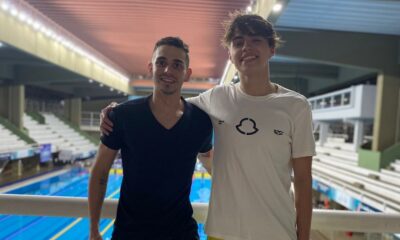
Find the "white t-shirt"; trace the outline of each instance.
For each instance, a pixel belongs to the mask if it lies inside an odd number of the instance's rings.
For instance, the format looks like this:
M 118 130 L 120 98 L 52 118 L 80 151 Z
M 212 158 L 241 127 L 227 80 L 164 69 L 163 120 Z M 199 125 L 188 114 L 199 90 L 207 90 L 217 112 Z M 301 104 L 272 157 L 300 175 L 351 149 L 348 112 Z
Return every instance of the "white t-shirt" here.
M 215 148 L 213 165 L 212 190 L 206 226 L 206 233 L 210 236 L 227 240 L 263 240 L 268 239 L 281 240 L 296 239 L 296 232 L 295 227 L 296 217 L 293 199 L 290 194 L 291 177 L 292 167 L 290 159 L 315 155 L 315 145 L 312 130 L 312 123 L 311 110 L 306 98 L 295 92 L 278 85 L 278 92 L 257 97 L 247 95 L 240 89 L 239 84 L 225 86 L 218 86 L 188 101 L 196 105 L 209 114 L 214 126 L 215 136 Z

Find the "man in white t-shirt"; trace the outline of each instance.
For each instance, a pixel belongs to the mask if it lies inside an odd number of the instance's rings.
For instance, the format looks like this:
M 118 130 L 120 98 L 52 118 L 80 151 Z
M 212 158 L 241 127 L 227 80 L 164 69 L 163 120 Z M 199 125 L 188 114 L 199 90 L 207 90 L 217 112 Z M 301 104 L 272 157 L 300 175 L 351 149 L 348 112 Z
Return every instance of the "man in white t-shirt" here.
M 311 163 L 316 151 L 312 131 L 312 121 L 310 107 L 305 97 L 270 81 L 269 70 L 269 62 L 280 40 L 270 22 L 257 15 L 234 13 L 225 26 L 225 35 L 223 41 L 229 52 L 229 58 L 238 71 L 240 83 L 223 86 L 219 86 L 188 100 L 208 113 L 213 123 L 215 133 L 214 152 L 214 159 L 212 163 L 212 190 L 206 226 L 206 232 L 211 240 L 295 240 L 309 240 L 312 209 Z M 295 194 L 293 199 L 290 193 L 292 171 Z M 106 132 L 109 127 L 102 123 L 102 131 Z
M 312 121 L 310 107 L 305 97 L 270 81 L 269 72 L 269 61 L 280 41 L 271 24 L 260 16 L 236 13 L 226 22 L 225 35 L 223 41 L 229 52 L 229 58 L 238 71 L 239 83 L 213 88 L 190 101 L 208 113 L 213 123 L 215 133 L 212 190 L 206 227 L 206 231 L 211 239 L 235 240 L 292 239 L 309 239 L 312 210 L 311 161 L 316 152 L 312 131 Z M 292 169 L 294 177 L 295 205 L 290 194 L 291 177 Z

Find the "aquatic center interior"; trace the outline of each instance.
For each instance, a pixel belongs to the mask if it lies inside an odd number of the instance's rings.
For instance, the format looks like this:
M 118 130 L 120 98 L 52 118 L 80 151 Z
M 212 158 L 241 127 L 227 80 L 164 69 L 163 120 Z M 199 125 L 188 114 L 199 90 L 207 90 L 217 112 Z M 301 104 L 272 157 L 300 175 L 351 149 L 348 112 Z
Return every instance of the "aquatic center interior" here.
M 180 36 L 190 46 L 190 63 L 193 73 L 189 82 L 183 83 L 182 97 L 193 97 L 216 86 L 241 82 L 239 76 L 221 42 L 224 30 L 221 23 L 237 10 L 257 14 L 271 21 L 284 42 L 269 62 L 271 81 L 306 96 L 312 110 L 313 129 L 317 153 L 312 162 L 313 213 L 311 239 L 380 239 L 389 240 L 400 239 L 400 1 L 396 0 L 172 0 L 93 1 L 61 0 L 0 0 L 0 239 L 89 239 L 89 225 L 87 200 L 90 171 L 100 143 L 100 111 L 112 101 L 119 102 L 148 96 L 152 92 L 153 82 L 148 73 L 147 66 L 156 40 L 166 36 Z M 202 240 L 208 239 L 203 228 L 206 219 L 212 178 L 198 161 L 195 168 L 190 196 Z M 119 155 L 110 172 L 100 229 L 103 239 L 111 238 L 123 172 Z

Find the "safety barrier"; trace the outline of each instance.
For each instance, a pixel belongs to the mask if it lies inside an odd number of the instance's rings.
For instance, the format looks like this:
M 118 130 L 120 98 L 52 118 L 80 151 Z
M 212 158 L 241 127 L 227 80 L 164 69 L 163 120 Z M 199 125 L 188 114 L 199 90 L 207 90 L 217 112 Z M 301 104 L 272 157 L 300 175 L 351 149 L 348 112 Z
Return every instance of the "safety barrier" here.
M 313 209 L 312 229 L 319 230 L 344 231 L 348 231 L 370 233 L 400 233 L 400 214 L 377 213 L 363 212 L 357 212 L 338 210 L 325 210 Z M 66 197 L 46 196 L 28 195 L 0 194 L 0 214 L 21 215 L 50 216 L 81 217 L 88 217 L 88 203 L 87 198 L 77 197 Z M 112 199 L 108 199 L 104 201 L 102 212 L 102 218 L 114 218 L 116 212 L 118 200 Z M 204 223 L 207 215 L 208 205 L 204 203 L 193 203 L 194 212 L 194 216 L 199 223 Z

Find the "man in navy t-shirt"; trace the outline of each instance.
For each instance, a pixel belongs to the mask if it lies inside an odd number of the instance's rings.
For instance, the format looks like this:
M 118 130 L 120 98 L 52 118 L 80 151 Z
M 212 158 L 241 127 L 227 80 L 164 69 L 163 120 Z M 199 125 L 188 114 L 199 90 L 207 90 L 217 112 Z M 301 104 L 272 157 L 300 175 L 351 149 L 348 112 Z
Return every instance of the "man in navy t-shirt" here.
M 102 136 L 98 154 L 91 175 L 89 190 L 90 230 L 90 239 L 102 239 L 99 230 L 99 223 L 101 208 L 106 190 L 108 173 L 118 151 L 121 150 L 123 170 L 124 174 L 113 235 L 113 239 L 190 240 L 198 239 L 197 224 L 192 216 L 193 210 L 189 199 L 192 177 L 197 156 L 204 162 L 210 161 L 212 148 L 211 142 L 212 130 L 212 125 L 208 115 L 195 106 L 185 101 L 181 96 L 181 89 L 183 82 L 188 80 L 191 74 L 189 64 L 188 47 L 183 41 L 175 37 L 167 37 L 158 41 L 155 46 L 151 62 L 148 67 L 154 81 L 154 87 L 153 94 L 145 98 L 128 101 L 117 106 L 110 112 L 109 117 L 113 124 L 113 130 L 110 134 Z

